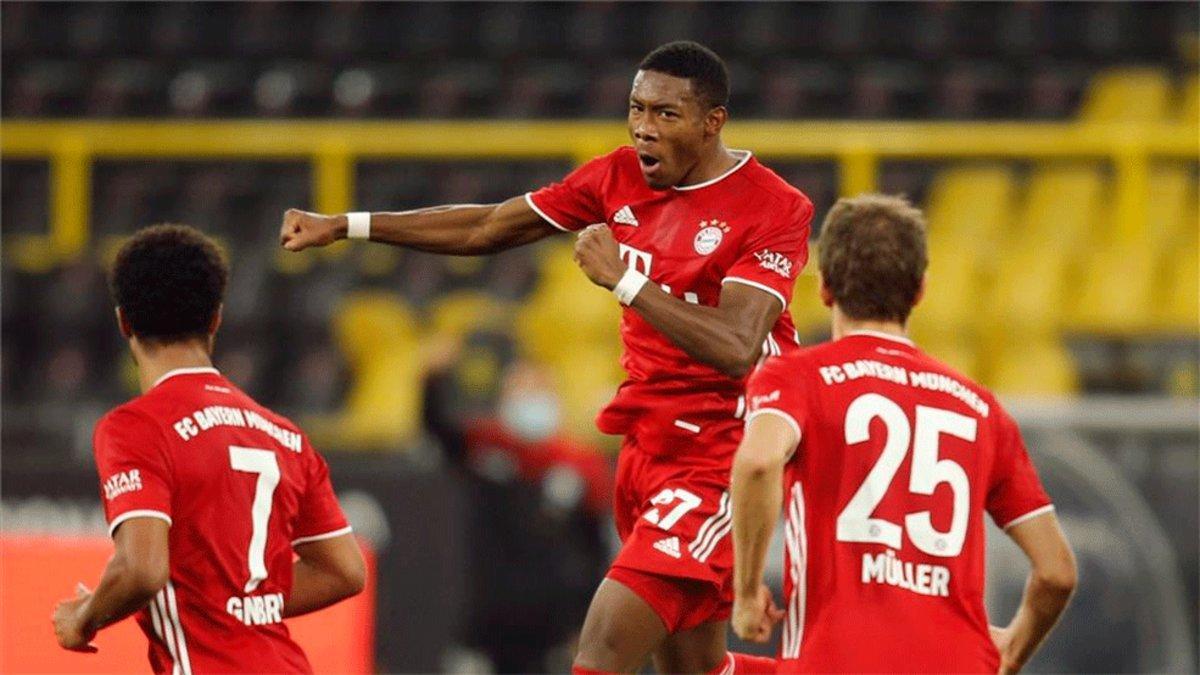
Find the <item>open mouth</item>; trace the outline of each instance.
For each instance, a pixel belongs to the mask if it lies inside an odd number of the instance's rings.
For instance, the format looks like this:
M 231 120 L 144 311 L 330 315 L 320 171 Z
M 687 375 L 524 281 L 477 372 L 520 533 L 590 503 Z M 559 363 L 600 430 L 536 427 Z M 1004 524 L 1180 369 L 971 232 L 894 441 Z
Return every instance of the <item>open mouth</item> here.
M 638 153 L 639 160 L 644 170 L 652 170 L 660 164 L 660 160 L 658 158 L 646 153 Z

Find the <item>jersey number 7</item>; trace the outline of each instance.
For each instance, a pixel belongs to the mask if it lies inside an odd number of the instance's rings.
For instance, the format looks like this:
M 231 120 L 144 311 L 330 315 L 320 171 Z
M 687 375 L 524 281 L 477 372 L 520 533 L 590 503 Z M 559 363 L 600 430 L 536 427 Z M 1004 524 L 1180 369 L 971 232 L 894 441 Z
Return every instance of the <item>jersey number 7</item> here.
M 275 453 L 268 450 L 229 446 L 231 466 L 234 470 L 257 474 L 254 499 L 251 507 L 252 532 L 247 557 L 250 576 L 244 587 L 244 592 L 249 593 L 255 590 L 268 575 L 265 563 L 265 553 L 269 519 L 273 504 L 273 494 L 280 480 L 280 472 Z

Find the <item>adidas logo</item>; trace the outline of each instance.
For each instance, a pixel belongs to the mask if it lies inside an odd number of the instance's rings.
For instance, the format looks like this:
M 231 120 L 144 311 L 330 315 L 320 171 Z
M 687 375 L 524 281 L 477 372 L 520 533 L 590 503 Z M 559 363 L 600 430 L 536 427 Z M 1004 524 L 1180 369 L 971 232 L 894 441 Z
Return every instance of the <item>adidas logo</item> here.
M 681 552 L 678 537 L 673 536 L 661 540 L 653 545 L 654 548 L 672 557 L 677 559 L 681 558 Z
M 639 226 L 639 223 L 629 206 L 625 204 L 613 217 L 613 222 L 634 226 Z

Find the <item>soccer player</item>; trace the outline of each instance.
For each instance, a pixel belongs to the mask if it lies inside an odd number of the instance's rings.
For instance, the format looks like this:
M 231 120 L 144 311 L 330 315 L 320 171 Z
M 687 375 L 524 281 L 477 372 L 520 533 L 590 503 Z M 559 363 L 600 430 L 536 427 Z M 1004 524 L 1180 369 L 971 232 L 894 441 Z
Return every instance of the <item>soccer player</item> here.
M 833 341 L 767 360 L 749 379 L 746 431 L 734 463 L 732 485 L 736 561 L 733 627 L 740 637 L 765 643 L 773 622 L 771 594 L 762 581 L 766 552 L 781 506 L 785 515 L 785 615 L 779 667 L 782 672 L 1014 672 L 1026 662 L 1062 614 L 1077 578 L 1073 556 L 1014 422 L 991 393 L 920 351 L 905 335 L 906 320 L 923 293 L 927 256 L 923 214 L 900 197 L 872 195 L 840 200 L 828 214 L 818 245 L 822 301 L 832 308 Z M 984 511 L 1021 547 L 1033 565 L 1020 609 L 1007 628 L 990 628 L 984 605 Z
M 356 213 L 327 216 L 292 210 L 285 214 L 280 241 L 289 251 L 327 244 L 342 237 L 361 238 L 437 253 L 460 255 L 487 254 L 539 240 L 560 231 L 577 232 L 576 261 L 592 281 L 612 291 L 625 308 L 621 331 L 627 380 L 596 420 L 602 432 L 625 435 L 617 471 L 615 518 L 623 546 L 589 607 L 575 663 L 576 670 L 635 671 L 653 654 L 658 669 L 674 673 L 753 668 L 753 659 L 725 652 L 726 626 L 732 602 L 728 475 L 742 429 L 744 378 L 761 355 L 799 347 L 787 309 L 796 276 L 806 262 L 811 201 L 743 150 L 726 149 L 720 135 L 728 116 L 729 77 L 721 58 L 697 43 L 679 42 L 662 46 L 645 57 L 634 76 L 627 120 L 632 144 L 590 161 L 558 183 L 495 205 L 442 206 L 398 213 Z
M 311 612 L 361 592 L 365 578 L 364 560 L 332 490 L 327 466 L 295 424 L 257 404 L 213 368 L 210 359 L 228 273 L 224 259 L 214 243 L 189 226 L 163 225 L 140 230 L 121 249 L 110 274 L 117 320 L 137 363 L 142 395 L 110 411 L 96 426 L 94 448 L 104 506 L 115 550 L 94 593 L 80 585 L 74 598 L 60 602 L 53 615 L 59 645 L 72 651 L 96 651 L 89 643 L 97 631 L 133 613 L 150 643 L 150 665 L 157 673 L 228 672 L 312 672 L 304 652 L 290 637 L 283 619 Z

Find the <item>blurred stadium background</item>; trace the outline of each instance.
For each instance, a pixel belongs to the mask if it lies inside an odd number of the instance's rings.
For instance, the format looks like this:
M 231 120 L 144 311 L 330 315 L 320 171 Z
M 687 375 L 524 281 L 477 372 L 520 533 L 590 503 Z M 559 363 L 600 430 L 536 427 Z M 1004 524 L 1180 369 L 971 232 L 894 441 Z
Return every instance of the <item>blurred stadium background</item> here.
M 750 150 L 814 199 L 818 223 L 837 196 L 871 190 L 907 193 L 930 214 L 930 293 L 911 323 L 918 343 L 1000 393 L 1021 422 L 1081 561 L 1081 588 L 1063 623 L 1030 668 L 1039 671 L 1194 671 L 1198 660 L 1198 375 L 1200 20 L 1197 3 L 362 3 L 4 3 L 0 8 L 3 407 L 0 540 L 4 542 L 0 669 L 85 669 L 98 661 L 54 662 L 44 618 L 78 575 L 99 572 L 98 563 L 73 568 L 85 549 L 103 561 L 103 525 L 90 455 L 91 427 L 102 412 L 136 392 L 132 363 L 115 329 L 103 273 L 122 237 L 151 222 L 193 223 L 223 241 L 234 265 L 216 364 L 254 397 L 301 422 L 327 455 L 351 521 L 377 554 L 374 600 L 305 634 L 312 651 L 348 640 L 357 656 L 329 655 L 332 670 L 426 671 L 553 670 L 569 665 L 570 641 L 613 543 L 602 505 L 606 477 L 587 470 L 589 452 L 609 459 L 616 443 L 595 433 L 590 418 L 620 380 L 616 303 L 574 269 L 567 237 L 489 258 L 455 260 L 361 244 L 286 256 L 275 245 L 281 213 L 293 206 L 325 211 L 394 210 L 441 203 L 497 201 L 558 179 L 574 164 L 624 142 L 623 114 L 633 69 L 644 52 L 672 38 L 699 39 L 727 59 L 734 81 L 728 144 Z M 504 391 L 547 402 L 539 421 L 554 428 L 553 392 L 571 449 L 528 469 L 536 443 L 508 446 L 468 433 L 466 455 L 444 428 L 491 415 Z M 1014 546 L 993 536 L 989 607 L 1006 618 L 1018 599 L 1026 566 Z M 812 264 L 797 285 L 793 313 L 806 340 L 828 336 Z M 133 659 L 104 668 L 142 669 L 142 651 L 132 639 Z

